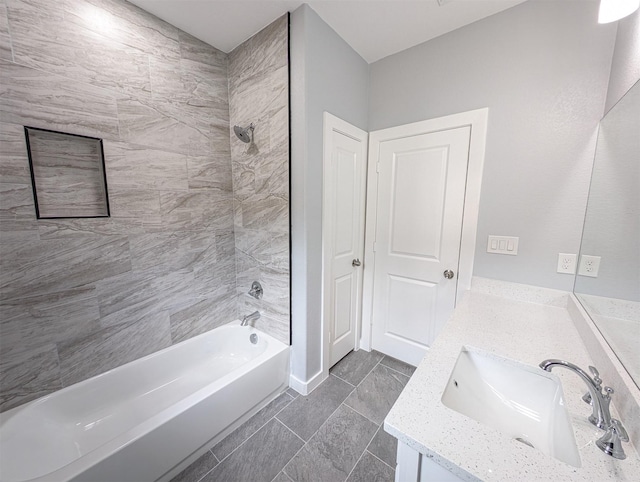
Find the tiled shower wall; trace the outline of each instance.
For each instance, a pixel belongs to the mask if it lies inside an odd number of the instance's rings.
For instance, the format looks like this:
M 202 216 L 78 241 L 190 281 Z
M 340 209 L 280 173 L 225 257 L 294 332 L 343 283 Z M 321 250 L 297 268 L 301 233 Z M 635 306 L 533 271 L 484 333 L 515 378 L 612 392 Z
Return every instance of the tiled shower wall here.
M 0 0 L 0 410 L 5 410 L 186 339 L 234 319 L 237 313 L 233 194 L 229 126 L 227 55 L 128 3 L 118 0 Z M 23 125 L 103 138 L 111 213 L 111 218 L 36 220 L 23 131 Z M 261 170 L 274 193 L 266 197 L 266 212 L 244 209 L 246 226 L 254 231 L 268 225 L 270 232 L 288 238 L 287 213 L 282 213 L 288 193 L 287 173 L 275 172 L 277 165 L 263 165 L 274 170 L 274 177 Z M 288 241 L 285 253 L 275 241 L 276 251 L 268 251 L 275 275 L 263 262 L 265 286 L 288 284 Z M 266 290 L 265 303 L 281 338 L 288 338 L 288 303 L 286 317 L 275 291 Z M 265 116 L 252 113 L 261 163 L 269 151 L 261 139 L 267 132 L 269 146 L 283 145 L 278 129 L 265 129 Z M 245 207 L 239 204 L 234 221 L 244 227 L 237 214 Z M 282 179 L 282 188 L 273 188 L 275 179 Z
M 285 15 L 229 53 L 229 104 L 231 125 L 247 126 L 251 123 L 255 124 L 254 144 L 244 144 L 231 132 L 231 153 L 233 176 L 235 237 L 236 241 L 238 312 L 239 318 L 258 309 L 263 315 L 256 325 L 288 344 L 290 320 L 289 253 L 289 101 L 288 78 L 288 16 Z M 263 285 L 264 297 L 257 301 L 247 294 L 253 280 L 258 280 Z

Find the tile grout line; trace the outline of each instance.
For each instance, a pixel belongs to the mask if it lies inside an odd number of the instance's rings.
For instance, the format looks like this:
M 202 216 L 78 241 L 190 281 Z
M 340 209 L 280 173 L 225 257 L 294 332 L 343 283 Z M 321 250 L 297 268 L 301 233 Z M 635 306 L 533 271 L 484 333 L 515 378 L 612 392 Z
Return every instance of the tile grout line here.
M 397 370 L 389 366 L 384 364 L 385 363 L 380 362 L 380 364 L 381 364 L 387 368 L 393 371 L 409 378 L 411 378 L 411 375 L 408 375 Z M 415 366 L 414 369 L 416 368 Z M 415 373 L 415 370 L 414 371 Z
M 197 482 L 199 482 L 201 481 L 210 473 L 217 467 L 220 465 L 220 461 L 218 461 L 218 463 L 199 478 L 198 477 Z M 217 458 L 210 448 L 209 452 L 210 451 L 216 460 L 218 460 Z M 189 467 L 192 465 L 193 465 L 192 463 Z
M 327 422 L 340 408 L 344 403 L 343 401 L 327 418 L 313 434 L 309 438 L 310 442 L 313 438 L 319 431 Z M 285 470 L 288 464 L 308 445 L 308 440 L 299 450 L 285 465 L 285 466 L 282 470 L 288 477 L 294 480 Z M 276 418 L 277 420 L 290 430 L 292 431 L 285 423 Z M 355 387 L 349 393 L 345 399 L 355 391 Z M 348 384 L 352 386 L 354 385 Z M 300 436 L 301 440 L 303 440 Z
M 363 452 L 358 460 L 348 475 L 347 480 L 351 474 L 355 469 L 355 468 L 358 464 L 364 455 L 365 452 L 368 452 L 368 448 L 377 434 L 381 427 L 381 424 L 379 425 L 376 424 L 378 428 L 374 432 L 373 434 L 365 446 L 365 448 Z M 346 482 L 346 478 L 345 481 Z
M 329 376 L 333 376 L 338 379 L 350 385 L 355 388 L 356 388 L 356 385 L 354 385 L 346 380 L 345 380 L 337 375 L 333 373 L 330 373 Z
M 215 454 L 212 449 L 213 447 L 209 449 L 209 451 L 214 457 L 218 464 L 221 462 Z
M 343 405 L 366 419 L 375 425 L 379 428 L 381 427 L 384 422 L 379 423 L 371 419 L 346 403 L 346 399 L 341 405 Z
M 381 358 L 371 369 L 363 378 L 358 384 L 356 387 L 357 388 L 360 386 L 373 371 L 378 366 L 379 366 L 383 358 Z
M 351 475 L 364 455 L 365 452 L 367 452 L 366 447 L 354 465 L 345 479 L 345 482 L 348 480 Z
M 278 414 L 292 403 L 294 399 L 292 398 L 286 406 L 284 407 L 257 429 L 250 435 L 245 439 L 233 450 L 219 461 L 219 463 L 221 463 L 234 453 L 236 451 L 258 432 L 274 419 L 275 419 L 284 425 L 280 420 L 276 418 Z M 216 459 L 218 459 L 214 452 L 213 451 L 213 447 L 210 449 Z M 234 432 L 231 432 L 228 436 L 232 434 Z M 223 441 L 225 439 L 222 439 L 219 443 Z M 250 419 L 246 421 L 248 422 Z M 287 392 L 282 392 L 285 393 Z
M 282 425 L 296 437 L 303 442 L 303 446 L 306 445 L 307 442 L 306 442 L 297 434 L 283 422 L 279 419 L 275 417 L 273 417 L 274 419 Z
M 365 452 L 368 452 L 371 456 L 375 458 L 390 468 L 395 472 L 395 468 L 392 467 L 387 463 L 379 457 L 378 457 L 370 451 L 367 449 L 365 449 Z

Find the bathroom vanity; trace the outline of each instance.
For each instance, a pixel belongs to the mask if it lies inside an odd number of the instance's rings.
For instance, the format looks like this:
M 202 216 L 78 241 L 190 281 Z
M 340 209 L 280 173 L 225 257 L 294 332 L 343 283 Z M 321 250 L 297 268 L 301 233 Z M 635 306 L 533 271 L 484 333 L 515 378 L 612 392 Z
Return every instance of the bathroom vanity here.
M 595 442 L 604 433 L 587 421 L 593 408 L 581 399 L 588 387 L 576 373 L 561 369 L 552 371 L 559 378 L 564 396 L 560 403 L 566 409 L 575 440 L 573 449 L 578 456 L 561 461 L 539 449 L 527 445 L 528 440 L 518 440 L 505 432 L 460 413 L 443 403 L 443 394 L 455 380 L 451 375 L 462 352 L 479 353 L 515 364 L 523 364 L 535 377 L 536 371 L 549 375 L 537 366 L 545 359 L 556 358 L 571 362 L 585 370 L 594 363 L 587 352 L 568 309 L 569 294 L 565 292 L 509 283 L 474 278 L 473 289 L 468 292 L 419 366 L 385 420 L 384 429 L 398 439 L 398 465 L 396 471 L 396 481 L 407 482 L 435 480 L 442 481 L 569 480 L 573 481 L 636 480 L 640 469 L 640 459 L 632 443 L 622 443 L 627 460 L 616 460 L 596 447 Z M 613 393 L 612 398 L 612 416 L 620 419 L 633 439 L 640 427 L 638 417 L 617 416 L 616 407 L 628 393 Z M 557 452 L 574 441 L 563 439 L 550 439 L 548 445 Z M 526 416 L 535 418 L 542 415 L 525 407 L 522 411 Z M 552 427 L 563 423 L 552 414 Z M 507 399 L 502 409 L 506 418 L 509 403 Z M 612 384 L 603 374 L 603 386 Z

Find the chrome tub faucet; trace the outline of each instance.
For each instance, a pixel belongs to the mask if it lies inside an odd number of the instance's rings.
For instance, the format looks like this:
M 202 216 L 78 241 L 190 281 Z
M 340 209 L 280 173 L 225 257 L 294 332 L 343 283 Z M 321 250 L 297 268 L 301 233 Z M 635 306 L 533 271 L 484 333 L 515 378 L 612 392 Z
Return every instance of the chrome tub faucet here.
M 241 322 L 241 326 L 246 326 L 249 322 L 254 321 L 260 318 L 261 315 L 259 311 L 255 311 L 255 312 L 245 316 Z
M 592 404 L 593 411 L 588 420 L 597 427 L 605 431 L 604 435 L 596 441 L 596 445 L 605 453 L 615 458 L 623 460 L 627 457 L 622 447 L 622 442 L 628 442 L 629 438 L 627 433 L 620 421 L 612 418 L 610 412 L 611 395 L 615 391 L 610 387 L 606 386 L 602 389 L 602 381 L 596 368 L 592 366 L 588 367 L 594 378 L 592 378 L 580 368 L 569 362 L 556 359 L 550 359 L 542 362 L 539 366 L 544 370 L 550 372 L 556 366 L 567 368 L 580 376 L 587 385 L 589 392 L 582 397 L 585 402 Z

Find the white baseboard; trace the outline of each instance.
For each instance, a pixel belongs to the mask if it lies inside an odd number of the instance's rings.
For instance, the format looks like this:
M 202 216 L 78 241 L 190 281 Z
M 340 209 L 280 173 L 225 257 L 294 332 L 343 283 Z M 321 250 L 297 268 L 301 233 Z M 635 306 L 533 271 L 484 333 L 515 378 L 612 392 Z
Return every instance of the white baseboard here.
M 305 382 L 300 380 L 292 374 L 290 375 L 290 379 L 289 383 L 290 387 L 302 395 L 307 395 L 310 393 L 325 380 L 326 377 L 323 377 L 323 372 L 321 371 L 314 375 L 309 381 Z

